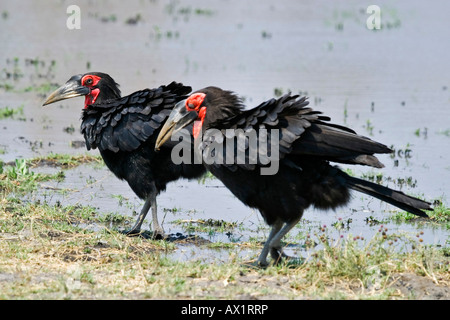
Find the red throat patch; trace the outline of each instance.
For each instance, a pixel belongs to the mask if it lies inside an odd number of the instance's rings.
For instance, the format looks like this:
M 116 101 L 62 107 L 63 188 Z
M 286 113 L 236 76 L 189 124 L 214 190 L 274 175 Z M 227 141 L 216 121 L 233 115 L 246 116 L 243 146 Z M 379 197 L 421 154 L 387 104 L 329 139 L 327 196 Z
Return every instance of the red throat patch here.
M 193 130 L 193 134 L 194 138 L 197 138 L 200 133 L 201 133 L 202 129 L 203 122 L 206 115 L 206 107 L 201 107 L 199 112 L 198 115 L 198 121 L 197 119 L 194 123 Z
M 202 93 L 198 92 L 200 93 L 195 93 L 188 97 L 185 104 L 187 110 L 190 111 L 195 111 L 198 113 L 198 117 L 196 121 L 194 123 L 193 129 L 193 133 L 194 139 L 198 137 L 202 130 L 202 126 L 206 115 L 206 107 L 201 107 L 202 104 L 206 96 L 206 94 Z
M 90 93 L 89 94 L 85 96 L 85 104 L 84 108 L 86 109 L 88 105 L 94 104 L 100 92 L 100 89 L 98 88 L 94 88 L 96 89 L 91 89 Z

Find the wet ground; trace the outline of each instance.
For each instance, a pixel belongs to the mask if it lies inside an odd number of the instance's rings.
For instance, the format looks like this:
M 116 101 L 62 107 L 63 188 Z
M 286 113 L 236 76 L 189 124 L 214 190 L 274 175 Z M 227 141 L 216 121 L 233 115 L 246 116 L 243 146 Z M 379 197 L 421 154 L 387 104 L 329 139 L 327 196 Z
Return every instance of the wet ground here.
M 81 30 L 69 30 L 66 26 L 68 3 L 57 1 L 3 1 L 0 7 L 0 109 L 8 107 L 18 111 L 13 115 L 0 120 L 0 160 L 7 162 L 19 158 L 28 158 L 56 153 L 85 154 L 79 128 L 79 121 L 83 98 L 69 100 L 43 108 L 42 103 L 49 92 L 75 74 L 96 71 L 108 72 L 120 85 L 124 95 L 146 87 L 156 87 L 176 79 L 197 89 L 211 84 L 235 91 L 244 97 L 249 107 L 287 91 L 309 95 L 312 106 L 330 116 L 334 122 L 347 125 L 360 133 L 393 147 L 396 151 L 394 156 L 379 156 L 386 168 L 378 170 L 360 167 L 351 168 L 356 175 L 382 173 L 384 184 L 430 200 L 439 199 L 448 205 L 450 185 L 450 124 L 450 82 L 448 2 L 439 1 L 432 4 L 416 1 L 380 2 L 382 30 L 368 30 L 366 7 L 359 1 L 348 1 L 344 3 L 259 1 L 257 5 L 249 1 L 136 1 L 127 2 L 111 1 L 80 1 Z M 216 179 L 201 181 L 175 181 L 158 199 L 160 215 L 167 233 L 188 235 L 187 225 L 211 218 L 237 224 L 224 232 L 207 231 L 196 233 L 207 241 L 240 243 L 256 238 L 262 242 L 269 232 L 258 213 L 244 206 Z M 383 226 L 393 233 L 408 233 L 413 238 L 419 235 L 425 244 L 444 246 L 450 242 L 448 230 L 434 224 L 396 224 L 385 219 L 394 208 L 368 197 L 355 194 L 350 204 L 333 212 L 307 211 L 302 222 L 291 232 L 289 239 L 294 243 L 304 243 L 306 235 L 317 233 L 325 226 L 334 237 L 353 235 L 370 239 Z M 83 165 L 66 171 L 66 179 L 59 183 L 50 183 L 32 197 L 50 202 L 89 204 L 106 213 L 130 214 L 142 205 L 125 183 L 119 181 L 103 167 Z M 173 256 L 178 259 L 198 259 L 208 261 L 227 259 L 228 249 L 225 253 L 188 244 L 181 245 Z M 234 253 L 254 258 L 259 250 L 237 247 Z M 290 254 L 307 257 L 309 251 L 300 246 L 290 246 Z M 59 169 L 42 167 L 35 170 L 50 171 Z

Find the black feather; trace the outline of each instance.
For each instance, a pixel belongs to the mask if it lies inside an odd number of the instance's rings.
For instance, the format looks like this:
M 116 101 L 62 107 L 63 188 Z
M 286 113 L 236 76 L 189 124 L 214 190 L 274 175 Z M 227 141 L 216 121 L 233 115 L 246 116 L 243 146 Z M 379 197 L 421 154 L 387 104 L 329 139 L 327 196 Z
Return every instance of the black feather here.
M 279 130 L 279 170 L 272 176 L 261 175 L 261 168 L 267 167 L 259 158 L 256 164 L 250 165 L 252 151 L 247 143 L 244 147 L 235 146 L 234 156 L 240 151 L 246 154 L 246 164 L 221 164 L 204 165 L 217 177 L 243 202 L 251 207 L 259 209 L 268 223 L 273 224 L 278 221 L 289 222 L 302 216 L 303 210 L 311 205 L 324 209 L 333 209 L 347 203 L 350 198 L 350 188 L 373 196 L 417 215 L 427 216 L 422 210 L 430 210 L 429 204 L 421 200 L 405 195 L 401 192 L 348 176 L 336 167 L 331 166 L 330 162 L 366 165 L 379 168 L 384 166 L 374 154 L 393 152 L 387 146 L 355 133 L 352 129 L 337 124 L 329 123 L 330 118 L 309 107 L 307 99 L 288 94 L 276 99 L 271 99 L 252 109 L 245 110 L 239 98 L 228 91 L 221 91 L 217 88 L 206 88 L 198 91 L 206 94 L 203 105 L 207 109 L 202 128 L 205 133 L 210 129 L 219 129 L 224 138 L 227 129 L 256 130 L 258 139 L 258 147 L 265 146 L 265 150 L 271 150 L 270 139 L 262 140 L 260 135 L 261 129 L 272 130 Z M 204 151 L 208 151 L 208 142 L 201 145 Z M 222 158 L 226 158 L 226 147 Z
M 100 73 L 94 73 L 109 81 L 102 82 L 99 97 L 96 102 L 83 110 L 82 116 L 81 131 L 85 138 L 87 149 L 93 149 L 98 148 L 108 168 L 120 179 L 126 180 L 135 193 L 142 199 L 146 199 L 152 192 L 159 192 L 165 190 L 167 183 L 182 178 L 195 178 L 201 176 L 206 171 L 202 165 L 174 165 L 171 159 L 171 147 L 162 148 L 159 153 L 154 151 L 156 138 L 166 119 L 175 104 L 183 99 L 187 98 L 186 94 L 191 93 L 191 88 L 175 82 L 153 89 L 140 90 L 125 97 L 120 97 L 120 91 L 114 81 L 107 75 Z

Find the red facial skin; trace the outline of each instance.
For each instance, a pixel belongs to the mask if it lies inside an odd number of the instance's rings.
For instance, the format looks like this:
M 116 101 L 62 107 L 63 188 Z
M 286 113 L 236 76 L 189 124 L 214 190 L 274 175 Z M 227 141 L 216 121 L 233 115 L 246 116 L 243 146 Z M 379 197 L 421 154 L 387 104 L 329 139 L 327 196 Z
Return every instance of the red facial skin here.
M 206 96 L 206 94 L 202 93 L 194 93 L 187 99 L 185 104 L 188 111 L 196 111 L 198 114 L 198 120 L 194 122 L 193 130 L 193 134 L 194 138 L 197 138 L 201 131 L 205 116 L 206 116 L 206 107 L 201 107 L 202 104 Z
M 87 108 L 88 105 L 95 103 L 96 100 L 100 92 L 100 88 L 94 88 L 98 83 L 101 79 L 100 77 L 93 75 L 85 75 L 81 80 L 81 84 L 86 87 L 90 89 L 90 93 L 89 94 L 85 96 L 85 104 L 84 108 Z

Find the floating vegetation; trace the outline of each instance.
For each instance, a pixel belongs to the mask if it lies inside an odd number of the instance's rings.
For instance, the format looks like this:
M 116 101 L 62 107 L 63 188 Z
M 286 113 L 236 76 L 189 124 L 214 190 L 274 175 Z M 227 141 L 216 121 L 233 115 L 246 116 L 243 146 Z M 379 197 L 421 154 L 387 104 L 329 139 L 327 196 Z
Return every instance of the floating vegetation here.
M 201 16 L 210 16 L 214 15 L 214 11 L 210 9 L 206 8 L 198 8 L 200 7 L 195 8 L 191 6 L 189 6 L 177 8 L 177 3 L 173 2 L 169 3 L 171 4 L 166 5 L 166 11 L 167 11 L 169 15 L 174 15 L 176 14 L 184 16 L 196 15 Z
M 117 21 L 117 16 L 114 14 L 112 14 L 108 16 L 104 16 L 100 17 L 100 21 L 104 23 L 112 22 L 113 23 Z
M 222 233 L 228 230 L 234 229 L 239 226 L 237 222 L 230 222 L 222 220 L 212 219 L 180 219 L 174 221 L 172 224 L 181 225 L 186 232 L 202 232 L 210 234 L 217 233 Z
M 58 87 L 58 84 L 52 82 L 55 76 L 56 61 L 54 60 L 46 61 L 39 58 L 30 58 L 20 59 L 17 57 L 6 59 L 6 66 L 0 70 L 0 88 L 8 92 L 12 91 L 20 93 L 25 92 L 36 92 L 39 96 L 43 96 Z M 27 73 L 29 81 L 25 87 L 20 87 L 18 82 L 25 77 Z
M 393 145 L 390 146 L 390 147 L 393 151 L 394 152 L 390 154 L 390 157 L 393 159 L 397 157 L 400 158 L 410 159 L 412 156 L 412 151 L 411 146 L 408 142 L 407 145 L 405 147 L 401 148 L 397 148 Z
M 23 108 L 24 110 L 24 106 L 22 103 L 22 105 L 16 108 L 12 108 L 8 106 L 4 107 L 5 108 L 0 108 L 0 120 L 9 118 L 14 119 L 21 120 L 25 120 L 24 115 Z
M 261 33 L 262 38 L 264 39 L 268 39 L 272 38 L 272 33 L 271 33 L 267 31 L 263 30 Z
M 142 21 L 142 17 L 141 14 L 137 13 L 134 17 L 130 17 L 126 19 L 125 24 L 130 25 L 135 25 Z
M 329 27 L 334 27 L 335 30 L 339 32 L 343 32 L 347 25 L 349 29 L 354 26 L 362 26 L 366 27 L 366 22 L 369 16 L 367 12 L 367 8 L 361 8 L 358 10 L 339 10 L 337 9 L 333 10 L 332 17 L 325 19 L 325 25 Z M 382 18 L 380 24 L 380 29 L 374 28 L 370 31 L 378 32 L 381 30 L 390 30 L 397 29 L 401 27 L 401 20 L 398 13 L 397 9 L 384 5 L 381 10 Z
M 64 127 L 63 130 L 65 132 L 69 134 L 73 134 L 75 131 L 75 127 L 72 125 L 68 127 Z
M 414 134 L 418 137 L 422 137 L 426 139 L 428 136 L 428 128 L 426 127 L 422 128 L 424 129 L 419 128 L 415 130 Z
M 382 223 L 382 221 L 380 221 L 372 216 L 368 216 L 370 217 L 366 217 L 364 220 L 367 225 L 372 226 L 377 225 Z
M 33 158 L 27 161 L 33 167 L 45 166 L 56 167 L 60 167 L 64 169 L 77 167 L 82 164 L 90 163 L 98 165 L 102 165 L 104 164 L 103 160 L 100 155 L 95 156 L 88 154 L 73 155 L 65 154 L 58 154 L 52 153 L 46 156 Z
M 274 87 L 274 96 L 277 97 L 281 97 L 283 94 L 283 89 L 281 88 L 276 87 L 275 89 Z
M 434 205 L 434 210 L 431 212 L 429 212 L 429 216 L 435 221 L 441 223 L 445 223 L 446 225 L 446 229 L 450 231 L 450 207 L 446 207 L 443 201 L 439 200 L 435 200 Z
M 331 225 L 334 227 L 338 230 L 350 230 L 350 226 L 353 221 L 353 219 L 351 218 L 346 219 L 338 218 L 338 221 L 335 222 Z
M 371 136 L 373 136 L 373 133 L 374 127 L 370 119 L 369 119 L 365 122 L 367 123 L 363 126 L 369 134 Z
M 370 172 L 362 173 L 361 178 L 365 179 L 372 182 L 379 184 L 393 183 L 401 189 L 405 186 L 407 186 L 413 188 L 417 186 L 417 179 L 415 179 L 411 176 L 404 178 L 397 177 L 397 178 L 386 176 L 385 177 L 383 173 L 378 172 L 368 171 Z
M 170 30 L 164 31 L 160 29 L 160 27 L 155 25 L 154 27 L 153 25 L 153 31 L 150 36 L 159 40 L 163 38 L 171 39 L 173 38 L 177 39 L 180 35 L 179 31 L 175 30 L 175 31 Z
M 344 124 L 347 124 L 348 112 L 348 98 L 346 98 L 344 105 Z

